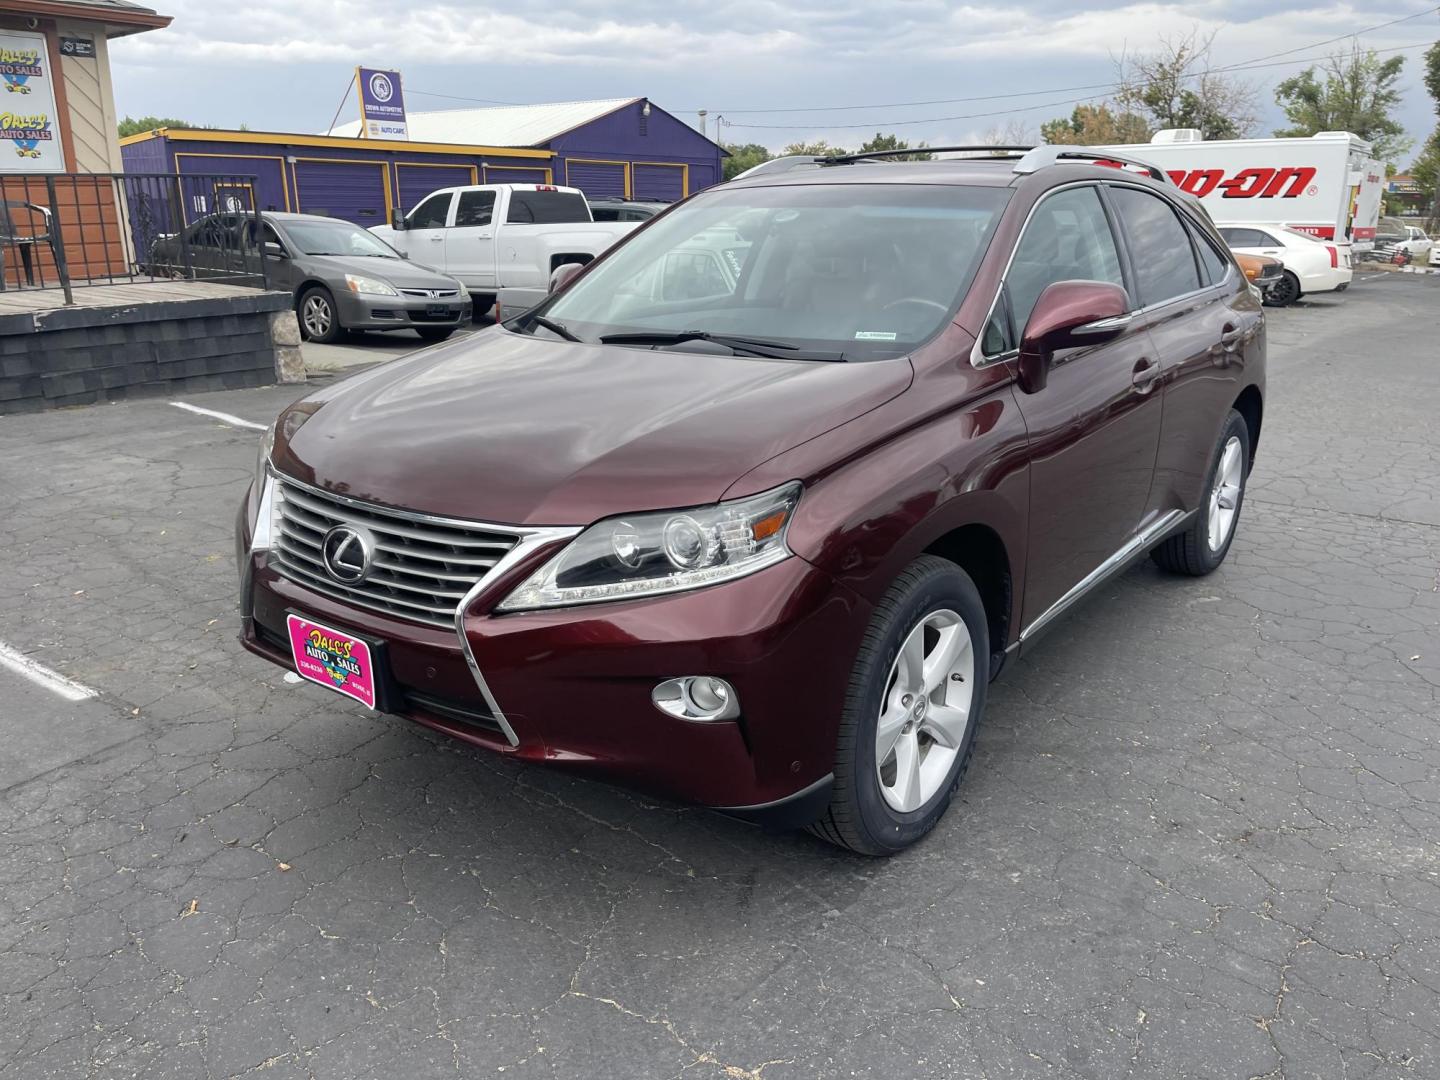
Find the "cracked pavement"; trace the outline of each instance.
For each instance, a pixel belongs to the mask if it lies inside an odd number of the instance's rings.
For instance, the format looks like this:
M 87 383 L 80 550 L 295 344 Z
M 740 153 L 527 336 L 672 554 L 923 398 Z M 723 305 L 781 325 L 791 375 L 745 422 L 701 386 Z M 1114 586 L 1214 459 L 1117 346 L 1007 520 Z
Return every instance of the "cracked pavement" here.
M 1207 580 L 1169 579 L 1147 562 L 1101 588 L 994 685 L 972 768 L 945 822 L 918 848 L 884 863 L 846 855 L 802 834 L 767 834 L 714 815 L 494 757 L 304 685 L 238 648 L 232 513 L 254 466 L 256 435 L 148 401 L 0 420 L 0 639 L 102 694 L 68 703 L 0 671 L 0 1078 L 680 1077 L 725 1080 L 813 1078 L 1416 1078 L 1440 1075 L 1440 278 L 1398 275 L 1359 279 L 1349 293 L 1270 313 L 1271 377 L 1260 455 L 1229 562 Z M 268 422 L 295 387 L 195 396 L 206 407 Z

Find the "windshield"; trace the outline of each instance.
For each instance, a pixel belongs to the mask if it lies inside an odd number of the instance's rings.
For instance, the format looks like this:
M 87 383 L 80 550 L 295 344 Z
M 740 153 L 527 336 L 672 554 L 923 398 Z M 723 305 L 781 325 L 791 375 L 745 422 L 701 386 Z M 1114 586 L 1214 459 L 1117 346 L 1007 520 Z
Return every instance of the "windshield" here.
M 342 220 L 317 218 L 312 221 L 284 221 L 284 229 L 292 243 L 305 255 L 320 255 L 367 256 L 389 258 L 400 258 L 397 252 L 371 233 Z
M 968 286 L 1010 193 L 1004 188 L 886 184 L 720 188 L 701 195 L 634 236 L 586 276 L 535 312 L 589 342 L 614 335 L 651 335 L 649 346 L 714 351 L 716 341 L 663 341 L 663 337 L 701 330 L 708 336 L 752 339 L 855 361 L 901 355 L 933 336 L 950 318 Z M 534 320 L 523 316 L 515 325 L 533 331 Z

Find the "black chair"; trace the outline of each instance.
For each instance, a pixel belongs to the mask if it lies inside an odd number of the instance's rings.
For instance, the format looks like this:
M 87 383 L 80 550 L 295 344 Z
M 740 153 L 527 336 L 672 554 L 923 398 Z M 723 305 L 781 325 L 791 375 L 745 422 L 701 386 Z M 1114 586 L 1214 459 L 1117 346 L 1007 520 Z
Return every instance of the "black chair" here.
M 52 213 L 50 208 L 26 202 L 0 200 L 0 247 L 7 250 L 13 247 L 18 251 L 27 285 L 35 286 L 33 248 L 37 244 L 48 244 L 59 262 L 52 227 Z M 22 210 L 31 213 L 30 224 L 32 228 L 37 224 L 34 217 L 38 216 L 43 226 L 43 232 L 19 232 L 11 211 Z M 0 291 L 5 291 L 6 285 L 2 256 L 0 256 Z

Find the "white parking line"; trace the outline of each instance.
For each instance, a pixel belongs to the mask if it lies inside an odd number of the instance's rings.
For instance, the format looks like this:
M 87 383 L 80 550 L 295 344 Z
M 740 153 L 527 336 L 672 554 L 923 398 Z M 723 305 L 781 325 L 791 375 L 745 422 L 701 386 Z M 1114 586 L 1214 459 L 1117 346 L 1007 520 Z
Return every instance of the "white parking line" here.
M 0 667 L 5 667 L 31 682 L 45 688 L 70 701 L 80 701 L 97 696 L 97 691 L 72 680 L 48 668 L 0 640 Z
M 176 401 L 169 403 L 174 407 L 193 413 L 209 417 L 230 425 L 238 427 L 264 431 L 267 425 L 251 421 L 226 413 Z

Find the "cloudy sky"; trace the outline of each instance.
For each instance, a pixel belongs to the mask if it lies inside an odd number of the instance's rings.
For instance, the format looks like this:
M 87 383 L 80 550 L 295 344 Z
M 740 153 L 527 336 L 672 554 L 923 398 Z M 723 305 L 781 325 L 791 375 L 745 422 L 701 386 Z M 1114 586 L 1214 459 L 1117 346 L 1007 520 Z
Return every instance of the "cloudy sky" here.
M 356 116 L 345 89 L 356 63 L 402 70 L 410 110 L 465 106 L 467 99 L 517 103 L 643 95 L 689 121 L 700 107 L 725 117 L 724 141 L 780 145 L 820 137 L 842 145 L 882 129 L 934 144 L 963 141 L 1012 122 L 1034 129 L 1113 78 L 1113 56 L 1150 49 L 1161 36 L 1217 29 L 1215 64 L 1304 60 L 1343 46 L 1314 44 L 1408 16 L 1417 17 L 1362 35 L 1366 46 L 1387 50 L 1440 40 L 1440 15 L 1433 0 L 1379 0 L 1379 4 L 1197 0 L 1187 3 L 1125 3 L 1118 0 L 1022 0 L 1014 4 L 956 4 L 933 0 L 744 0 L 696 5 L 586 0 L 493 4 L 413 0 L 255 0 L 226 6 L 198 0 L 143 0 L 175 18 L 171 28 L 112 43 L 116 96 L 120 114 L 174 116 L 197 123 L 299 132 L 325 130 L 342 101 L 341 120 Z M 1402 118 L 1418 143 L 1435 125 L 1435 114 L 1420 79 L 1421 49 L 1408 48 Z M 1264 134 L 1283 119 L 1273 104 L 1273 85 L 1305 65 L 1292 63 L 1243 72 L 1260 90 Z

